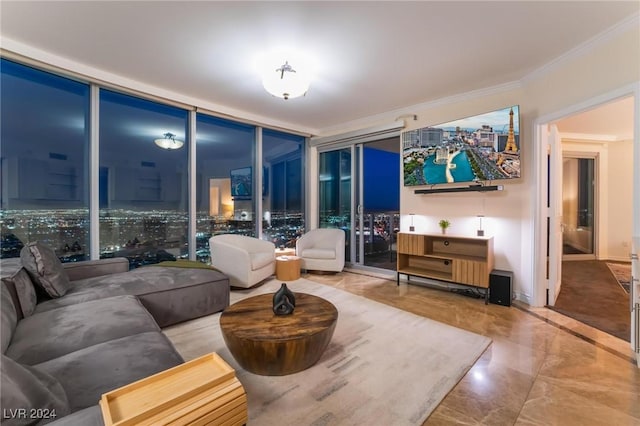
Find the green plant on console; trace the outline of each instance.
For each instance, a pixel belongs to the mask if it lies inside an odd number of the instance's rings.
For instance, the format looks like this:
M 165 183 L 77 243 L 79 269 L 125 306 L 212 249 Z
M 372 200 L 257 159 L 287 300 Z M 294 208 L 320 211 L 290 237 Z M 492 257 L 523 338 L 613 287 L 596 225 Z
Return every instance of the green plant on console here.
M 443 219 L 438 222 L 443 234 L 444 233 L 445 233 L 447 228 L 452 224 L 448 221 L 449 220 Z

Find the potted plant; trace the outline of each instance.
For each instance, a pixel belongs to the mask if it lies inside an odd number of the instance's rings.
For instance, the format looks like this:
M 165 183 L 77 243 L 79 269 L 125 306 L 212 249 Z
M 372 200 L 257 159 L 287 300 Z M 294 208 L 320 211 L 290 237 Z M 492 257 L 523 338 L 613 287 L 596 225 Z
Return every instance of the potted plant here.
M 446 229 L 450 226 L 450 222 L 448 220 L 444 219 L 443 219 L 439 221 L 439 225 L 442 231 L 442 234 L 446 234 Z

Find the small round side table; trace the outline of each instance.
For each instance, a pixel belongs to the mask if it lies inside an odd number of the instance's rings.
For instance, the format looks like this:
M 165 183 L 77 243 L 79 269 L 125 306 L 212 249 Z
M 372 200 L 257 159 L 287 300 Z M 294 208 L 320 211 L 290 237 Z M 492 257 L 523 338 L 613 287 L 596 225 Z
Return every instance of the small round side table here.
M 291 281 L 296 280 L 300 278 L 301 258 L 297 256 L 277 256 L 276 259 L 276 279 L 284 281 Z

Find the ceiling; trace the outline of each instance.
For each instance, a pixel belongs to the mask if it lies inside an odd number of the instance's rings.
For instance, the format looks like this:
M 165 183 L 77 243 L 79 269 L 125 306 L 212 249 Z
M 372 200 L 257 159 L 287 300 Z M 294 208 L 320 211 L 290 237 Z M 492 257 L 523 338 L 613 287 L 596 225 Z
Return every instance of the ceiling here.
M 280 127 L 317 134 L 374 116 L 388 115 L 414 105 L 518 80 L 638 12 L 639 2 L 591 1 L 530 1 L 314 2 L 104 2 L 10 1 L 2 0 L 0 29 L 4 48 L 23 46 L 44 51 L 120 79 L 138 82 L 152 92 L 177 95 L 175 99 L 192 101 L 194 105 Z M 266 52 L 283 48 L 300 52 L 316 62 L 315 77 L 307 96 L 287 101 L 272 97 L 265 92 L 255 68 L 256 59 Z
M 634 107 L 634 97 L 625 97 L 599 106 L 595 108 L 564 118 L 555 123 L 563 138 L 568 139 L 575 139 L 599 141 L 616 141 L 629 140 L 633 139 L 633 131 L 634 119 L 633 115 Z

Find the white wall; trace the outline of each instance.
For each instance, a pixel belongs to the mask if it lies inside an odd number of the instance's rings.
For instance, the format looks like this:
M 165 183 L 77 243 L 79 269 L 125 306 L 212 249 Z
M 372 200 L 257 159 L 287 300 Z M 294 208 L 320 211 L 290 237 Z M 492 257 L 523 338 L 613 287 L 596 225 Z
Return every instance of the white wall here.
M 531 193 L 530 189 L 533 183 L 530 160 L 533 152 L 530 145 L 530 139 L 526 137 L 528 131 L 527 118 L 531 113 L 521 89 L 513 89 L 505 92 L 422 111 L 418 114 L 419 120 L 409 122 L 406 130 L 416 129 L 502 108 L 519 103 L 521 120 L 520 137 L 522 167 L 521 178 L 511 181 L 500 181 L 504 186 L 504 191 L 414 195 L 415 187 L 402 187 L 400 192 L 401 218 L 401 231 L 408 232 L 408 214 L 413 213 L 416 232 L 439 233 L 438 220 L 447 218 L 451 223 L 449 231 L 452 235 L 475 235 L 478 224 L 477 214 L 484 214 L 483 227 L 486 236 L 494 236 L 495 269 L 514 271 L 514 289 L 521 299 L 528 301 L 530 283 L 527 283 L 526 268 L 523 264 L 522 253 L 527 250 L 528 243 L 532 238 L 528 221 Z
M 534 175 L 534 150 L 533 123 L 539 117 L 556 112 L 639 81 L 640 74 L 639 27 L 635 24 L 619 31 L 614 31 L 573 53 L 522 81 L 522 87 L 487 96 L 415 112 L 421 119 L 417 122 L 410 122 L 407 130 L 423 127 L 516 104 L 520 105 L 521 122 L 522 178 L 518 182 L 506 183 L 503 192 L 430 195 L 414 195 L 411 189 L 401 189 L 401 214 L 415 213 L 424 215 L 418 231 L 437 232 L 437 220 L 446 217 L 452 222 L 452 232 L 474 235 L 476 214 L 485 198 L 485 235 L 493 235 L 497 269 L 513 270 L 514 274 L 514 288 L 518 299 L 536 305 L 545 303 L 539 288 L 545 283 L 534 281 L 533 257 L 536 249 L 535 243 L 541 244 L 542 235 L 534 235 L 533 230 L 535 194 L 540 190 L 538 181 Z M 614 231 L 616 235 L 607 238 L 611 247 L 610 257 L 618 256 L 615 240 L 631 236 L 631 227 L 625 224 Z M 628 172 L 639 165 L 628 164 Z M 624 155 L 616 147 L 616 157 Z M 616 167 L 616 173 L 623 173 L 620 168 Z M 638 135 L 636 135 L 634 144 L 638 144 Z M 628 196 L 629 207 L 633 197 Z M 611 221 L 618 217 L 618 210 Z M 612 215 L 611 208 L 605 214 Z M 632 158 L 628 154 L 627 163 Z M 542 272 L 537 277 L 545 277 Z
M 609 150 L 608 191 L 609 195 L 608 218 L 607 259 L 629 261 L 629 256 L 631 249 L 631 237 L 633 229 L 633 141 L 626 141 L 609 142 Z

